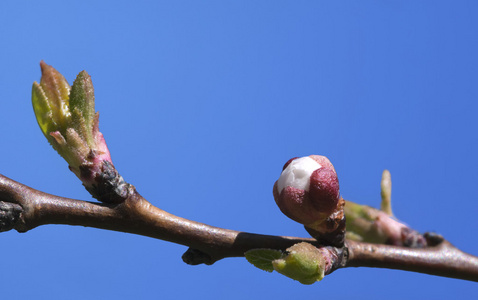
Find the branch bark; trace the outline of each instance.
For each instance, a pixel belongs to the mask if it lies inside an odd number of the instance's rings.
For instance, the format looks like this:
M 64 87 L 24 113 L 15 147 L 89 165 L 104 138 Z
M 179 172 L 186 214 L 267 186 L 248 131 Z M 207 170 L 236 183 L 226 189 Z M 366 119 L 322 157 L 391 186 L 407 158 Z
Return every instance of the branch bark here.
M 369 267 L 384 268 L 410 271 L 446 277 L 468 280 L 478 282 L 478 257 L 463 252 L 455 247 L 447 241 L 443 239 L 438 245 L 419 249 L 358 242 L 351 241 L 347 241 L 347 245 L 349 252 L 349 258 L 346 267 Z
M 185 219 L 171 214 L 152 205 L 135 191 L 127 200 L 120 204 L 103 204 L 71 199 L 52 195 L 31 188 L 8 178 L 0 174 L 0 202 L 19 204 L 22 210 L 15 220 L 10 220 L 14 225 L 7 228 L 0 228 L 0 232 L 13 229 L 19 232 L 25 232 L 42 225 L 53 224 L 76 225 L 116 231 L 141 235 L 163 240 L 187 246 L 191 248 L 184 257 L 186 262 L 192 264 L 206 263 L 211 264 L 223 258 L 244 256 L 244 252 L 251 249 L 260 248 L 286 249 L 296 243 L 303 241 L 313 242 L 313 239 L 308 239 L 255 234 L 219 228 L 205 224 Z
M 56 196 L 39 191 L 0 175 L 0 232 L 14 229 L 21 233 L 42 225 L 51 224 L 79 225 L 142 235 L 191 247 L 182 257 L 185 262 L 191 264 L 211 264 L 226 257 L 242 257 L 246 251 L 259 248 L 267 248 L 283 250 L 299 242 L 308 242 L 319 246 L 314 239 L 308 238 L 262 235 L 219 228 L 172 215 L 154 206 L 146 200 L 136 190 L 121 204 L 107 204 L 82 201 Z M 335 269 L 347 267 L 373 267 L 405 270 L 474 281 L 478 281 L 478 258 L 462 252 L 445 241 L 441 241 L 435 246 L 419 249 L 347 241 L 344 253 L 334 265 Z

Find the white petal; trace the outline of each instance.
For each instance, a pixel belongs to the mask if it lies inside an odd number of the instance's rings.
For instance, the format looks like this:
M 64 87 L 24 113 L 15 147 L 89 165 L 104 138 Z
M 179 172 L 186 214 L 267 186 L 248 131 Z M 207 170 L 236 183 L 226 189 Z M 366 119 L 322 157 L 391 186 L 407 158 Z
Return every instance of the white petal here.
M 321 168 L 322 166 L 310 157 L 303 157 L 294 160 L 284 169 L 279 178 L 277 183 L 279 194 L 285 187 L 289 186 L 303 190 L 309 191 L 310 177 L 312 173 L 316 170 Z

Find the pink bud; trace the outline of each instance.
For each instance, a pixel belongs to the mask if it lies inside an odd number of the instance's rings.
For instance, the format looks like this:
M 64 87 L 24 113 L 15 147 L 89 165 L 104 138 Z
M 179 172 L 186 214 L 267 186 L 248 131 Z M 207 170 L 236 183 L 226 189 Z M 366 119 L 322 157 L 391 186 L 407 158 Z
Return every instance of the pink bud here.
M 324 156 L 312 155 L 307 157 L 295 158 L 290 160 L 285 164 L 282 172 L 273 189 L 274 198 L 281 211 L 287 216 L 295 221 L 300 223 L 311 229 L 319 234 L 335 233 L 337 231 L 343 231 L 344 218 L 343 211 L 344 201 L 340 198 L 338 177 L 334 168 L 330 161 Z

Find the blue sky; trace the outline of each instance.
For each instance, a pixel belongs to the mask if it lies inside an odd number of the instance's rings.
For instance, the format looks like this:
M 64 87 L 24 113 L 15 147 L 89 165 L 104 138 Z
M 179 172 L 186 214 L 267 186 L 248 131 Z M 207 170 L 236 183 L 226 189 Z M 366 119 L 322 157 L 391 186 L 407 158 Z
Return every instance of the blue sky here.
M 40 78 L 39 63 L 42 59 L 56 68 L 71 82 L 81 70 L 87 70 L 95 84 L 96 107 L 100 112 L 100 128 L 106 137 L 115 165 L 126 180 L 135 185 L 141 194 L 155 205 L 177 215 L 216 226 L 266 234 L 308 236 L 302 227 L 281 214 L 274 202 L 271 191 L 284 163 L 291 157 L 319 154 L 328 156 L 338 172 L 343 198 L 374 206 L 379 206 L 381 172 L 389 168 L 393 181 L 393 206 L 395 215 L 420 231 L 437 231 L 462 250 L 478 255 L 478 243 L 474 233 L 478 227 L 477 153 L 478 5 L 477 1 L 166 1 L 6 1 L 0 2 L 0 71 L 1 126 L 0 173 L 42 191 L 77 199 L 92 200 L 64 161 L 52 150 L 38 128 L 31 105 L 31 84 Z M 390 299 L 458 299 L 477 292 L 476 283 L 399 271 L 361 268 L 340 270 L 311 286 L 305 286 L 274 273 L 262 272 L 239 258 L 224 260 L 212 266 L 187 266 L 180 258 L 186 247 L 144 237 L 80 227 L 48 225 L 23 234 L 9 232 L 1 234 L 2 271 L 0 285 L 4 299 L 189 299 L 296 299 L 300 297 Z

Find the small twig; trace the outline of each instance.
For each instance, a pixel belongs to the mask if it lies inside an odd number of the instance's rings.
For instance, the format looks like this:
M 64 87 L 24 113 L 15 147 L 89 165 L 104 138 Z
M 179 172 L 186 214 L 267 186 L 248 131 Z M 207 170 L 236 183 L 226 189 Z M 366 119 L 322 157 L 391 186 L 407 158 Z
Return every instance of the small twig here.
M 0 225 L 5 224 L 0 230 L 15 229 L 20 232 L 25 232 L 41 225 L 52 224 L 79 225 L 142 235 L 184 245 L 190 248 L 182 258 L 189 264 L 211 263 L 227 257 L 242 257 L 246 251 L 259 248 L 267 248 L 284 250 L 296 243 L 305 241 L 317 245 L 315 239 L 264 235 L 242 232 L 215 227 L 181 218 L 168 213 L 152 205 L 135 191 L 122 204 L 103 204 L 70 199 L 47 194 L 31 188 L 0 175 L 0 212 Z M 478 281 L 478 258 L 460 251 L 447 242 L 435 240 L 433 244 L 439 245 L 420 249 L 415 249 L 347 241 L 344 255 L 339 256 L 339 261 L 334 262 L 334 268 L 351 267 L 373 267 L 397 269 L 424 273 L 467 280 Z

